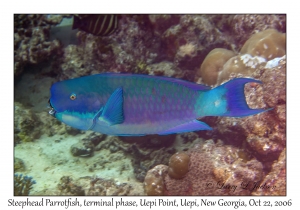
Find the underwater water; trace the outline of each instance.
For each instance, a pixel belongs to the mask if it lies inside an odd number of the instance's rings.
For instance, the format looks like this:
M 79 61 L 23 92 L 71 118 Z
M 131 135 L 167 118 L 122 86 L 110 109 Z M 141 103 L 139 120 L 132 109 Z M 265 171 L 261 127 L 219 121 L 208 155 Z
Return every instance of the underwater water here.
M 83 15 L 23 15 L 14 15 L 14 153 L 15 195 L 260 195 L 286 195 L 286 15 L 105 15 L 108 17 Z M 83 131 L 64 124 L 51 115 L 51 107 L 49 103 L 51 85 L 57 82 L 104 72 L 141 74 L 170 77 L 205 85 L 214 88 L 234 78 L 250 77 L 263 83 L 247 83 L 244 89 L 245 99 L 251 109 L 273 109 L 266 112 L 240 118 L 235 117 L 207 116 L 200 119 L 213 129 L 164 135 L 126 136 L 112 136 L 92 131 Z M 98 23 L 103 23 L 104 31 Z M 178 112 L 187 112 L 181 108 Z

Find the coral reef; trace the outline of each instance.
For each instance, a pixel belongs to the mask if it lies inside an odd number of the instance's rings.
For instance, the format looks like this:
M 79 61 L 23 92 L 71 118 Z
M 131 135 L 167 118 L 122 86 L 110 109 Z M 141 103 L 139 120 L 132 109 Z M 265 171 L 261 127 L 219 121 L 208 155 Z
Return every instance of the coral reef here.
M 93 74 L 104 72 L 121 72 L 148 73 L 147 69 L 143 68 L 157 61 L 158 57 L 157 52 L 159 52 L 160 46 L 160 40 L 151 32 L 151 28 L 148 27 L 150 23 L 149 19 L 147 15 L 120 15 L 119 23 L 119 28 L 111 35 L 107 37 L 99 37 L 80 31 L 76 34 L 79 41 L 79 45 L 70 45 L 65 48 L 64 55 L 59 63 L 60 68 L 56 69 L 61 79 L 72 78 L 84 75 Z
M 27 109 L 21 104 L 17 102 L 15 102 L 14 107 L 14 143 L 16 144 L 22 142 L 28 142 L 38 138 L 42 135 L 41 128 L 41 124 L 38 117 L 37 116 L 34 112 L 29 109 Z
M 270 117 L 264 120 L 260 119 L 260 120 L 264 121 L 264 126 L 257 125 L 255 128 L 262 127 L 262 129 L 257 129 L 253 133 L 261 137 L 263 136 L 268 138 L 269 140 L 274 141 L 285 147 L 286 136 L 285 131 L 286 133 L 286 63 L 285 59 L 282 59 L 279 65 L 275 67 L 269 69 L 265 68 L 264 71 L 258 71 L 254 73 L 253 77 L 261 80 L 263 84 L 261 89 L 257 88 L 257 93 L 256 97 L 257 99 L 252 102 L 247 103 L 253 107 L 253 104 L 257 102 L 257 106 L 261 105 L 263 107 L 271 107 L 275 110 L 266 113 L 265 116 Z M 250 101 L 251 93 L 254 90 L 249 90 L 249 95 L 247 95 L 247 99 Z M 262 96 L 265 106 L 258 102 L 262 102 L 261 98 Z M 268 129 L 263 131 L 263 126 L 264 127 L 268 126 Z M 245 90 L 247 92 L 247 86 Z M 280 88 L 273 88 L 278 87 Z
M 269 172 L 261 183 L 262 187 L 258 188 L 255 192 L 251 193 L 254 195 L 269 195 L 267 196 L 274 195 L 286 195 L 286 149 L 284 149 L 281 153 L 277 161 L 273 163 L 271 171 Z
M 174 140 L 167 136 L 149 136 L 133 138 L 122 138 L 114 136 L 108 136 L 94 132 L 90 132 L 85 138 L 78 139 L 78 142 L 70 146 L 70 151 L 73 157 L 83 157 L 87 160 L 93 156 L 97 156 L 100 151 L 107 151 L 110 156 L 106 158 L 100 157 L 86 162 L 86 169 L 90 172 L 94 172 L 105 168 L 109 168 L 110 163 L 118 161 L 122 161 L 125 155 L 129 160 L 129 164 L 124 164 L 117 169 L 117 170 L 120 175 L 130 167 L 130 161 L 134 172 L 134 174 L 137 180 L 142 182 L 144 179 L 147 171 L 151 168 L 160 163 L 167 164 L 171 155 L 177 150 L 171 147 Z
M 254 156 L 259 160 L 263 162 L 266 170 L 271 170 L 272 163 L 277 160 L 280 154 L 286 146 L 286 62 L 285 57 L 282 57 L 277 66 L 270 68 L 266 68 L 265 63 L 258 66 L 254 72 L 250 76 L 261 81 L 262 85 L 256 84 L 247 84 L 245 87 L 246 100 L 250 108 L 271 108 L 273 109 L 261 114 L 239 119 L 240 118 L 211 118 L 208 123 L 215 128 L 211 131 L 207 132 L 207 136 L 213 136 L 216 138 L 220 138 L 227 143 L 246 148 Z M 242 74 L 232 74 L 231 78 L 245 76 Z
M 174 62 L 178 67 L 184 70 L 192 70 L 197 69 L 199 64 L 203 61 L 208 52 L 216 48 L 225 48 L 237 52 L 241 49 L 242 46 L 251 35 L 259 31 L 263 31 L 269 28 L 276 29 L 280 32 L 285 33 L 286 21 L 285 15 L 186 15 L 167 17 L 163 15 L 157 15 L 149 18 L 154 26 L 154 32 L 161 37 L 167 59 Z M 160 28 L 158 25 L 165 26 Z
M 268 28 L 272 28 L 276 29 L 280 32 L 285 32 L 285 15 L 120 15 L 120 22 L 118 30 L 109 37 L 97 37 L 80 31 L 76 34 L 79 41 L 79 46 L 69 45 L 64 49 L 64 55 L 60 61 L 57 61 L 58 68 L 56 70 L 61 79 L 72 78 L 84 75 L 110 71 L 119 72 L 125 72 L 148 73 L 147 69 L 141 68 L 143 66 L 147 66 L 164 60 L 173 61 L 178 68 L 185 70 L 195 70 L 203 60 L 206 54 L 211 50 L 217 47 L 224 47 L 235 52 L 241 48 L 240 44 L 246 41 L 245 36 L 258 31 L 262 31 Z M 63 16 L 47 15 L 15 15 L 15 37 L 16 75 L 20 74 L 22 67 L 28 63 L 38 63 L 55 54 L 61 54 L 60 50 L 61 46 L 56 40 L 50 42 L 48 39 L 50 25 L 55 25 L 61 22 Z M 41 31 L 41 35 L 37 35 L 33 31 Z M 21 40 L 24 35 L 25 37 L 24 41 Z M 39 27 L 41 27 L 37 30 L 32 30 Z M 227 33 L 233 31 L 237 33 Z
M 217 47 L 223 47 L 230 48 L 229 39 L 216 28 L 209 18 L 205 15 L 181 15 L 178 25 L 173 25 L 164 32 L 161 37 L 166 50 L 167 59 L 172 61 L 180 68 L 184 70 L 194 70 L 203 60 L 206 54 L 211 50 Z
M 193 75 L 187 75 L 187 71 L 183 71 L 174 65 L 173 63 L 165 61 L 161 61 L 163 62 L 148 65 L 147 68 L 149 75 L 164 76 L 172 77 L 177 78 L 181 78 L 185 77 L 185 78 L 189 77 L 193 77 Z
M 180 15 L 164 15 L 152 14 L 154 15 L 149 15 L 149 19 L 153 27 L 154 32 L 158 34 L 158 35 L 162 35 L 167 29 L 175 25 L 179 24 L 180 19 Z
M 148 171 L 144 183 L 146 195 L 250 195 L 254 185 L 262 180 L 263 176 L 263 167 L 261 163 L 254 158 L 250 158 L 243 149 L 239 149 L 235 147 L 227 145 L 224 145 L 220 142 L 216 144 L 210 139 L 203 144 L 198 144 L 188 150 L 186 153 L 189 154 L 190 160 L 189 169 L 186 175 L 180 179 L 173 179 L 167 172 L 169 167 L 164 165 L 159 165 Z M 245 183 L 245 186 L 241 187 L 241 183 Z
M 36 184 L 36 182 L 31 178 L 33 177 L 23 176 L 21 173 L 20 175 L 16 174 L 14 176 L 14 196 L 28 196 L 30 194 L 30 190 L 32 189 L 34 184 Z
M 94 132 L 91 132 L 87 137 L 82 139 L 81 141 L 77 143 L 72 145 L 70 150 L 72 155 L 75 156 L 87 157 L 92 156 L 95 150 L 98 151 L 101 149 L 103 144 L 98 145 L 100 144 L 99 143 L 104 140 L 107 136 L 103 134 L 99 134 Z
M 252 149 L 264 156 L 268 156 L 269 158 L 275 155 L 276 159 L 281 152 L 285 147 L 286 143 L 286 70 L 285 59 L 283 59 L 278 66 L 269 69 L 265 69 L 262 71 L 258 71 L 254 73 L 253 77 L 262 81 L 263 84 L 260 89 L 259 87 L 255 88 L 256 100 L 252 100 L 248 103 L 251 107 L 255 103 L 261 107 L 273 107 L 272 111 L 267 112 L 263 115 L 258 115 L 245 119 L 243 125 L 247 132 L 247 142 Z M 246 88 L 245 91 L 248 91 L 247 99 L 251 99 L 253 90 L 253 88 Z
M 25 169 L 25 165 L 22 159 L 15 157 L 14 158 L 14 172 L 24 171 Z
M 49 37 L 50 33 L 50 26 L 60 23 L 62 19 L 62 15 L 37 15 L 15 14 L 14 18 L 14 72 L 15 76 L 20 75 L 23 71 L 25 66 L 29 64 L 35 64 L 40 63 L 50 58 L 60 54 L 62 46 L 58 40 L 50 41 Z
M 44 133 L 48 136 L 52 136 L 55 134 L 60 134 L 60 135 L 64 134 L 75 135 L 81 132 L 81 131 L 68 126 L 60 122 L 54 118 L 46 112 L 36 113 L 31 110 L 31 109 L 26 107 L 19 102 L 15 102 L 14 107 L 14 143 L 15 145 L 19 143 L 26 142 L 30 142 L 40 138 Z
M 197 70 L 207 54 L 212 50 L 216 48 L 225 48 L 232 51 L 236 54 L 241 48 L 246 41 L 245 36 L 249 38 L 251 34 L 270 28 L 276 29 L 280 32 L 285 32 L 285 15 L 273 15 L 120 15 L 118 30 L 108 37 L 99 37 L 80 31 L 76 34 L 80 45 L 68 45 L 64 50 L 64 55 L 57 63 L 58 68 L 55 69 L 60 79 L 72 78 L 85 75 L 106 72 L 124 72 L 148 74 L 163 75 L 171 75 L 164 71 L 152 72 L 154 69 L 150 66 L 165 62 L 172 62 L 175 73 L 175 77 L 182 78 L 193 81 L 195 76 L 195 70 Z M 239 18 L 250 20 L 245 22 L 245 28 L 242 28 L 241 23 Z M 232 30 L 243 30 L 243 33 L 231 33 Z M 217 70 L 210 70 L 215 73 L 208 74 L 216 74 Z M 229 58 L 225 56 L 225 61 Z
M 200 68 L 197 72 L 197 76 L 194 81 L 199 81 L 199 76 L 201 76 L 203 83 L 212 86 L 221 84 L 231 78 L 231 74 L 241 74 L 244 76 L 251 76 L 257 68 L 263 68 L 266 64 L 266 62 L 272 60 L 272 59 L 281 57 L 285 55 L 286 39 L 286 35 L 277 31 L 274 29 L 267 29 L 267 30 L 259 32 L 251 36 L 245 43 L 240 51 L 239 55 L 235 56 L 234 52 L 226 49 L 216 48 L 209 53 L 205 58 Z
M 78 143 L 71 146 L 71 154 L 74 156 L 80 156 L 85 157 L 92 156 L 94 151 L 94 144 L 88 139 L 89 140 L 84 140 Z
M 57 134 L 60 135 L 70 135 L 74 136 L 78 134 L 82 133 L 82 131 L 71 127 L 65 124 L 60 122 L 57 120 L 47 112 L 42 112 L 35 114 L 37 115 L 42 126 L 41 131 L 42 133 L 47 135 L 48 136 L 52 136 Z
M 60 194 L 63 195 L 69 195 L 80 196 L 85 195 L 85 193 L 81 186 L 80 186 L 75 183 L 74 183 L 72 178 L 68 176 L 63 176 L 62 178 L 61 176 L 60 182 L 57 187 L 60 191 Z
M 125 183 L 120 183 L 116 182 L 113 180 L 107 180 L 99 178 L 92 178 L 90 182 L 90 187 L 87 192 L 86 195 L 91 196 L 95 195 L 100 196 L 111 195 L 109 196 L 124 195 L 132 195 L 133 188 L 134 187 L 129 184 Z
M 164 183 L 163 179 L 167 172 L 168 168 L 168 166 L 164 165 L 158 165 L 148 171 L 145 178 L 144 182 L 144 186 L 145 192 L 147 195 L 154 196 L 164 195 Z
M 245 43 L 247 39 L 249 39 L 250 35 L 257 33 L 259 31 L 263 31 L 269 29 L 275 29 L 283 33 L 287 32 L 286 31 L 286 15 L 269 15 L 259 14 L 261 15 L 255 14 L 247 14 L 243 15 L 230 15 L 228 20 L 227 21 L 230 28 L 231 35 L 233 35 L 234 36 L 239 49 Z M 220 24 L 220 28 L 225 27 L 229 27 L 225 24 L 223 25 L 221 21 Z
M 234 118 L 214 118 L 208 119 L 209 124 L 214 127 L 213 131 L 207 132 L 208 136 L 214 136 L 214 138 L 220 138 L 227 143 L 246 148 L 258 159 L 263 161 L 267 171 L 271 169 L 272 162 L 278 159 L 279 155 L 285 147 L 286 143 L 286 113 L 286 77 L 285 56 L 283 56 L 285 52 L 285 34 L 280 33 L 273 29 L 270 29 L 253 35 L 245 44 L 241 51 L 241 54 L 233 57 L 228 60 L 221 69 L 216 77 L 214 77 L 215 85 L 221 84 L 223 82 L 236 77 L 245 77 L 249 76 L 262 81 L 262 85 L 254 84 L 246 84 L 245 89 L 246 101 L 251 108 L 273 108 L 273 110 L 268 112 L 240 119 Z M 282 56 L 280 57 L 273 58 L 276 56 Z M 213 66 L 215 62 L 211 62 Z
M 97 177 L 82 177 L 77 180 L 73 180 L 70 176 L 63 176 L 60 181 L 60 182 L 57 186 L 60 192 L 59 194 L 61 195 L 84 196 L 82 195 L 91 196 L 113 196 L 120 195 L 118 196 L 125 195 L 142 195 L 138 189 L 134 189 L 134 186 L 127 183 L 120 183 L 115 181 L 111 179 L 105 179 Z
M 159 136 L 149 136 L 132 138 L 126 137 L 121 138 L 113 136 L 105 139 L 95 146 L 95 151 L 103 149 L 108 149 L 112 153 L 116 153 L 118 150 L 130 157 L 132 166 L 133 166 L 136 179 L 142 182 L 144 180 L 147 171 L 156 165 L 161 163 L 163 164 L 167 164 L 170 157 L 176 150 L 173 148 L 171 146 L 174 140 L 175 139 L 165 136 Z

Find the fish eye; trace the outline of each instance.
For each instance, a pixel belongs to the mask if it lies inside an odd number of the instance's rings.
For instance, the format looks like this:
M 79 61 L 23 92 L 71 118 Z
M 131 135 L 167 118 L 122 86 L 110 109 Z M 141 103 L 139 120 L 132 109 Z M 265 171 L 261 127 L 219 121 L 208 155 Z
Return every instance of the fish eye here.
M 70 96 L 71 101 L 72 100 L 75 100 L 76 98 L 76 94 L 74 93 L 73 92 Z

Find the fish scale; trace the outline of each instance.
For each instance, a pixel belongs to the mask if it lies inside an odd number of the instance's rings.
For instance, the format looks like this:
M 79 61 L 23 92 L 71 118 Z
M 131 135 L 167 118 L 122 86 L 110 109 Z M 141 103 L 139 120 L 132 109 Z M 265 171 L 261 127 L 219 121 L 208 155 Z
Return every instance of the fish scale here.
M 138 136 L 150 134 L 158 134 L 163 135 L 201 130 L 207 130 L 212 129 L 206 124 L 195 119 L 205 116 L 219 116 L 242 117 L 260 113 L 268 110 L 260 109 L 250 109 L 246 102 L 244 94 L 244 85 L 249 82 L 261 83 L 259 81 L 248 78 L 243 78 L 235 79 L 213 89 L 208 87 L 173 78 L 130 74 L 115 74 L 107 73 L 103 74 L 94 75 L 58 82 L 52 85 L 50 103 L 52 109 L 50 113 L 59 120 L 73 127 L 84 130 L 91 130 L 106 134 L 113 135 Z M 70 95 L 77 96 L 71 99 Z

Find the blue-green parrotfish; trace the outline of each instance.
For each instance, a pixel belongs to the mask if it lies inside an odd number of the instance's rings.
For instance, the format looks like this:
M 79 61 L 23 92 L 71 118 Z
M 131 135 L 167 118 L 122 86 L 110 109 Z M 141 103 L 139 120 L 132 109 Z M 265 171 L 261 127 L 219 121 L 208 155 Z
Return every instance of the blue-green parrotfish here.
M 244 85 L 249 82 L 260 83 L 260 81 L 249 78 L 237 78 L 223 84 L 213 89 L 210 87 L 174 78 L 134 74 L 126 74 L 105 73 L 94 75 L 86 76 L 54 83 L 51 88 L 51 96 L 49 102 L 52 109 L 48 112 L 62 122 L 72 127 L 83 130 L 91 130 L 105 134 L 119 136 L 141 136 L 151 134 L 167 135 L 168 134 L 197 131 L 200 130 L 211 130 L 212 128 L 205 123 L 196 119 L 206 116 L 218 116 L 241 117 L 257 114 L 269 110 L 267 109 L 250 109 L 246 102 L 244 92 Z

